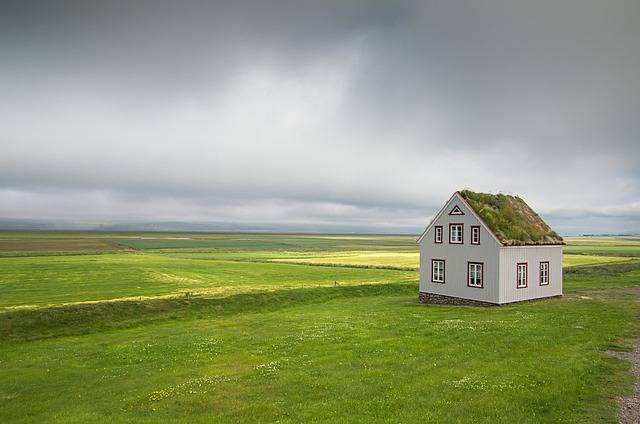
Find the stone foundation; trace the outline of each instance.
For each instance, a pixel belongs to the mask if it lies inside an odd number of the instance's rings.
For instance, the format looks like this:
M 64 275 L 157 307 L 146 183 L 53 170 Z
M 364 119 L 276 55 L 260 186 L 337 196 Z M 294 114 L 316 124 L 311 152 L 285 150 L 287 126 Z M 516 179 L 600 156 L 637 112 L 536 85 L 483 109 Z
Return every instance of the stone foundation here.
M 423 304 L 439 304 L 456 305 L 479 306 L 498 306 L 492 303 L 481 301 L 461 298 L 450 296 L 431 293 L 423 292 L 419 292 L 419 302 Z

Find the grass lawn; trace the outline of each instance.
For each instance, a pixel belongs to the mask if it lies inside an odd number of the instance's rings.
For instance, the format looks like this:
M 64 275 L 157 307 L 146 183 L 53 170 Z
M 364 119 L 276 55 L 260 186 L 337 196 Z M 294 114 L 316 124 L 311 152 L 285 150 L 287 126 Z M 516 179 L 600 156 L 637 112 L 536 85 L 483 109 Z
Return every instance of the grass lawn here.
M 629 392 L 632 385 L 627 363 L 605 355 L 608 349 L 628 349 L 631 339 L 640 335 L 638 291 L 640 286 L 640 260 L 572 267 L 565 271 L 565 297 L 491 308 L 417 305 L 417 272 L 388 269 L 315 266 L 265 262 L 272 259 L 344 258 L 363 261 L 361 265 L 397 264 L 414 254 L 397 240 L 344 238 L 296 241 L 296 249 L 273 249 L 274 243 L 262 235 L 263 250 L 221 249 L 206 252 L 145 250 L 137 253 L 0 258 L 0 294 L 0 413 L 0 422 L 32 423 L 173 422 L 437 422 L 502 423 L 555 422 L 582 423 L 616 422 L 616 397 Z M 354 243 L 347 255 L 344 242 Z M 91 300 L 97 303 L 61 304 Z
M 495 308 L 431 307 L 416 305 L 415 287 L 407 283 L 388 286 L 387 292 L 355 296 L 349 287 L 315 289 L 334 292 L 335 298 L 319 303 L 293 291 L 271 311 L 252 305 L 225 314 L 215 310 L 123 328 L 30 341 L 5 343 L 0 350 L 0 419 L 4 422 L 125 422 L 225 422 L 392 421 L 415 422 L 615 422 L 614 396 L 631 381 L 625 364 L 602 354 L 638 330 L 633 321 L 639 312 L 637 302 L 623 292 L 576 297 Z M 575 286 L 580 284 L 580 277 L 573 277 Z

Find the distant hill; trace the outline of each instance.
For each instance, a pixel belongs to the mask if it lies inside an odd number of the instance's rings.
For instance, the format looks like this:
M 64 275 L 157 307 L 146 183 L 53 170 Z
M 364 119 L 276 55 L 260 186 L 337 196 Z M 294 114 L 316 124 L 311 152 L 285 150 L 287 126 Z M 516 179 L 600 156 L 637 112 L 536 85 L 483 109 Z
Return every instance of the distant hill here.
M 108 232 L 131 231 L 154 232 L 287 232 L 310 233 L 348 233 L 371 234 L 399 234 L 416 235 L 420 232 L 421 228 L 394 227 L 382 228 L 363 225 L 359 226 L 352 224 L 320 224 L 298 223 L 274 224 L 252 223 L 214 222 L 190 222 L 172 221 L 150 222 L 95 222 L 52 220 L 32 220 L 6 219 L 0 218 L 0 230 L 19 231 L 49 231 L 56 230 L 79 231 L 101 231 Z
M 48 222 L 32 220 L 1 219 L 0 220 L 0 230 L 51 230 L 60 229 L 55 226 L 52 222 Z

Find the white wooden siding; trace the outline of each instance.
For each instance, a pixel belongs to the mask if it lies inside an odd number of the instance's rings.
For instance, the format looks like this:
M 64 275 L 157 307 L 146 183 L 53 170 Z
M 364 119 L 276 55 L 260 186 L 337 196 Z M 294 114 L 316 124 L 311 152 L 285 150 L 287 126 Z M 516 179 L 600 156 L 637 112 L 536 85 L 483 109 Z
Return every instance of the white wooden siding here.
M 562 266 L 562 246 L 521 246 L 517 247 L 500 247 L 500 280 L 499 303 L 506 303 L 559 295 L 562 294 L 563 275 Z M 528 286 L 524 288 L 517 288 L 517 263 L 527 262 L 528 266 Z M 539 286 L 539 264 L 545 261 L 549 261 L 549 284 L 545 286 Z
M 499 259 L 500 245 L 458 195 L 454 195 L 420 241 L 420 291 L 425 292 L 495 303 L 499 303 Z M 469 262 L 483 262 L 483 288 L 467 287 L 467 263 Z M 445 271 L 445 284 L 431 282 L 431 259 L 442 259 L 446 260 Z M 463 244 L 449 244 L 449 223 L 464 223 L 463 235 Z M 471 245 L 471 225 L 480 227 L 480 245 Z M 442 243 L 438 244 L 434 242 L 436 226 L 443 226 Z M 465 215 L 449 215 L 450 211 L 455 205 L 459 206 Z

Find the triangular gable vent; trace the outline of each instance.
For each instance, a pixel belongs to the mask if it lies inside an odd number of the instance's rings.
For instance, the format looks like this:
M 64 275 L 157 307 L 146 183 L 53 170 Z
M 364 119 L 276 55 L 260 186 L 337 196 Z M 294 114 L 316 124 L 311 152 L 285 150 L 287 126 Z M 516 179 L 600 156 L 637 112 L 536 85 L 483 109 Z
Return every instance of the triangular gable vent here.
M 458 205 L 456 205 L 449 213 L 449 215 L 464 215 L 464 212 L 460 209 Z

